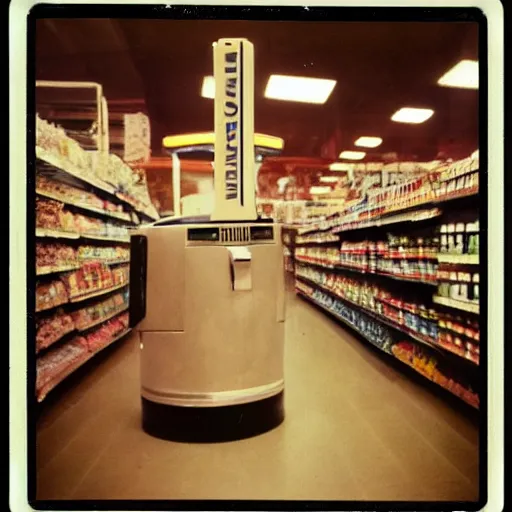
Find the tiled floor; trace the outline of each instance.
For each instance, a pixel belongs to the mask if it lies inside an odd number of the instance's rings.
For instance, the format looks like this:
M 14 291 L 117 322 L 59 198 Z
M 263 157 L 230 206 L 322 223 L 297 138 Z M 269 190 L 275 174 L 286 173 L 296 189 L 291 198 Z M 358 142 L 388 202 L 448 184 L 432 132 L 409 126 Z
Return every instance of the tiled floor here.
M 172 443 L 149 437 L 140 427 L 138 340 L 133 336 L 93 363 L 80 375 L 53 392 L 44 405 L 38 427 L 38 499 L 185 499 L 416 500 L 476 500 L 478 496 L 478 427 L 475 421 L 421 383 L 391 366 L 383 355 L 371 349 L 322 312 L 290 294 L 288 304 L 285 367 L 286 389 L 285 396 L 286 420 L 280 427 L 266 434 L 248 440 L 213 445 Z

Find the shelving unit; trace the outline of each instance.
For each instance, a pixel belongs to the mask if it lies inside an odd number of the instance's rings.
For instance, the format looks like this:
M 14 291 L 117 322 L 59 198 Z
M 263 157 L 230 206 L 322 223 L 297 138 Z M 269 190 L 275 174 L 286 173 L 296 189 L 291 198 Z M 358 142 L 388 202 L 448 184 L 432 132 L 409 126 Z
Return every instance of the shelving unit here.
M 343 323 L 369 341 L 373 345 L 377 347 L 387 354 L 393 356 L 394 354 L 384 349 L 374 342 L 368 339 L 367 334 L 356 326 L 330 308 L 326 306 L 304 291 L 300 289 L 296 289 L 296 293 L 310 301 L 327 312 L 327 313 Z M 429 374 L 414 366 L 409 362 L 397 357 L 397 359 L 411 368 L 424 377 L 433 382 L 440 385 L 439 381 L 434 380 Z M 473 401 L 469 401 L 463 396 L 453 393 L 453 391 L 443 386 L 442 387 L 464 401 L 473 408 L 478 409 L 478 407 Z
M 36 354 L 37 376 L 36 396 L 39 403 L 64 379 L 106 347 L 128 334 L 128 311 L 129 307 L 127 269 L 119 265 L 129 264 L 130 228 L 140 223 L 140 219 L 156 220 L 158 216 L 116 187 L 95 175 L 91 168 L 85 170 L 84 161 L 89 161 L 87 156 L 74 141 L 65 138 L 64 145 L 69 145 L 65 158 L 56 152 L 63 150 L 53 141 L 53 151 L 43 147 L 57 129 L 38 118 L 38 138 L 46 128 L 46 140 L 36 146 L 36 192 L 38 200 L 36 215 L 36 274 L 39 281 L 36 290 L 38 308 L 36 312 L 37 330 Z M 77 290 L 82 290 L 87 281 L 89 288 L 94 282 L 96 287 L 77 296 Z M 75 162 L 82 158 L 80 167 L 72 162 L 73 157 Z M 98 158 L 98 162 L 106 163 L 108 158 Z M 114 330 L 119 333 L 112 337 Z M 108 232 L 122 234 L 117 236 Z
M 103 350 L 117 341 L 123 338 L 132 331 L 128 328 L 111 340 L 105 343 L 105 345 L 91 352 L 85 354 L 76 360 L 60 372 L 56 374 L 51 380 L 47 382 L 38 390 L 37 397 L 38 402 L 42 402 L 51 391 L 74 372 L 90 360 L 96 355 Z
M 455 394 L 475 407 L 475 389 L 479 390 L 479 330 L 475 331 L 473 325 L 478 321 L 479 305 L 477 300 L 472 299 L 473 287 L 479 287 L 478 266 L 480 262 L 478 253 L 468 254 L 474 247 L 467 246 L 470 237 L 478 234 L 478 229 L 469 228 L 471 220 L 478 219 L 478 208 L 475 198 L 478 193 L 478 185 L 464 189 L 445 192 L 431 190 L 415 201 L 387 199 L 389 206 L 379 205 L 378 198 L 389 197 L 387 189 L 372 191 L 373 196 L 364 198 L 360 205 L 354 205 L 317 223 L 297 229 L 295 261 L 296 291 L 346 324 L 351 323 L 314 298 L 315 293 L 320 293 L 360 314 L 392 330 L 397 344 L 402 340 L 409 340 L 435 356 L 436 360 L 451 378 L 468 386 Z M 446 296 L 446 286 L 459 286 L 450 296 L 456 296 L 464 290 L 472 291 L 468 300 L 457 300 Z M 398 347 L 395 356 L 429 379 L 434 380 L 423 370 L 403 357 Z M 375 346 L 375 342 L 360 327 L 350 326 Z M 333 253 L 331 235 L 338 236 L 338 254 Z M 451 329 L 444 319 L 446 315 L 459 325 L 458 329 Z M 478 175 L 478 168 L 466 168 L 466 174 Z M 445 175 L 445 181 L 459 179 L 465 173 L 454 176 Z M 390 240 L 399 240 L 400 250 Z M 430 328 L 419 327 L 422 322 L 427 322 Z M 469 314 L 468 318 L 460 320 L 460 314 Z M 464 321 L 473 327 L 464 330 Z M 383 240 L 389 235 L 389 248 Z M 352 291 L 344 297 L 346 286 Z M 446 229 L 447 224 L 458 226 Z M 465 230 L 459 232 L 461 222 Z M 468 223 L 467 237 L 464 223 Z M 438 384 L 443 385 L 443 379 L 438 380 Z M 395 207 L 394 202 L 402 207 Z

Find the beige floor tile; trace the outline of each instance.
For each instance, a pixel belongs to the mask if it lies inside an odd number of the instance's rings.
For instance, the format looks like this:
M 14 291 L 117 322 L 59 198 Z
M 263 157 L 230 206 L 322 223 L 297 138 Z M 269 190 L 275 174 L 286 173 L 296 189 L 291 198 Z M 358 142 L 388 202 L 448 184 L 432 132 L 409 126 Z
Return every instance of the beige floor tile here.
M 127 340 L 95 369 L 94 362 L 83 378 L 44 411 L 38 434 L 39 499 L 290 499 L 335 500 L 464 500 L 477 498 L 478 432 L 476 424 L 433 393 L 391 366 L 385 358 L 320 311 L 290 295 L 288 304 L 285 358 L 285 421 L 279 428 L 258 437 L 233 443 L 209 444 L 184 444 L 163 441 L 144 434 L 140 425 L 138 343 L 135 336 Z

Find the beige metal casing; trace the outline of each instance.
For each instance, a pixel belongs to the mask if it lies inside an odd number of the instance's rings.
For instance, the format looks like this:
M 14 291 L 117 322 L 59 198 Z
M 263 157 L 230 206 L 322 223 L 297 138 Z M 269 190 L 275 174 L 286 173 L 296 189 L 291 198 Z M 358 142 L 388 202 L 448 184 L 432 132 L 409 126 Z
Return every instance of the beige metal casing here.
M 161 404 L 203 407 L 240 404 L 271 397 L 284 389 L 283 366 L 285 303 L 283 251 L 280 226 L 272 224 L 273 236 L 272 240 L 248 241 L 251 226 L 262 226 L 262 223 L 212 223 L 196 225 L 149 226 L 140 228 L 137 233 L 147 237 L 147 259 L 146 316 L 137 327 L 141 337 L 141 393 L 144 398 Z M 221 235 L 219 241 L 188 241 L 188 229 L 205 228 L 219 227 Z

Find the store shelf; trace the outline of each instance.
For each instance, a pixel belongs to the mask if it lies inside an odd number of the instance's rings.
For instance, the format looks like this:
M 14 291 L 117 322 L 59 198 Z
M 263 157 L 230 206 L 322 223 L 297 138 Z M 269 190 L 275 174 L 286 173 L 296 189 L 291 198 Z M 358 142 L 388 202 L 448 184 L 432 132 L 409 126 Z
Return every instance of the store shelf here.
M 40 146 L 36 146 L 36 158 L 48 165 L 75 178 L 87 184 L 115 196 L 115 188 L 94 176 L 85 173 L 70 162 L 62 162 L 60 158 L 47 151 Z
M 158 220 L 158 215 L 155 215 L 147 210 L 141 208 L 133 199 L 126 195 L 117 191 L 116 187 L 98 178 L 90 173 L 86 173 L 69 162 L 64 162 L 57 156 L 45 150 L 39 146 L 36 146 L 36 158 L 46 165 L 66 174 L 74 179 L 107 193 L 115 197 L 146 216 L 152 220 Z
M 80 269 L 82 267 L 79 265 L 71 265 L 67 266 L 50 266 L 36 267 L 36 276 L 46 275 L 54 273 L 66 272 Z
M 109 315 L 101 318 L 90 324 L 86 326 L 79 328 L 76 329 L 77 331 L 82 332 L 86 331 L 92 328 L 113 318 L 123 312 L 128 310 L 129 306 L 127 305 L 122 308 L 115 311 Z
M 406 276 L 389 273 L 379 272 L 372 272 L 370 273 L 390 278 L 396 280 L 405 282 L 409 282 L 418 284 L 422 284 L 434 286 L 437 286 L 438 283 L 435 281 L 418 279 Z
M 479 254 L 454 254 L 438 253 L 437 258 L 439 263 L 449 264 L 470 265 L 479 265 Z
M 477 303 L 466 302 L 444 297 L 436 296 L 433 297 L 433 302 L 440 305 L 467 312 L 477 314 L 479 314 L 479 304 Z
M 91 258 L 89 259 L 82 259 L 80 260 L 82 264 L 84 264 L 92 262 L 99 262 L 103 263 L 107 265 L 114 265 L 126 263 L 129 263 L 130 261 L 129 259 L 117 260 L 105 260 L 98 258 Z
M 335 239 L 325 240 L 317 240 L 301 241 L 297 240 L 295 241 L 295 245 L 299 246 L 308 245 L 324 245 L 328 244 L 339 243 L 339 239 L 337 236 Z
M 141 208 L 138 203 L 128 196 L 120 192 L 116 192 L 115 194 L 117 198 L 123 201 L 128 204 L 138 212 L 143 214 L 149 218 L 154 221 L 159 220 L 160 217 L 151 213 L 146 209 Z
M 82 203 L 78 203 L 73 201 L 69 199 L 64 196 L 53 194 L 44 190 L 36 189 L 36 193 L 41 196 L 51 199 L 88 211 L 93 212 L 124 221 L 132 223 L 133 221 L 129 213 L 111 212 Z
M 334 270 L 337 267 L 334 265 L 330 265 L 318 263 L 313 262 L 305 260 L 297 256 L 295 256 L 295 260 L 298 262 L 318 267 L 323 268 Z
M 87 353 L 86 355 L 73 363 L 47 383 L 38 391 L 37 396 L 38 402 L 42 402 L 48 394 L 51 391 L 59 384 L 80 367 L 95 356 L 97 354 L 115 342 L 124 337 L 131 331 L 131 329 L 127 329 L 101 347 L 92 352 Z
M 480 408 L 473 403 L 467 400 L 462 396 L 455 393 L 451 390 L 446 387 L 441 385 L 440 383 L 433 379 L 426 373 L 421 370 L 421 369 L 416 367 L 408 361 L 394 355 L 395 359 L 399 360 L 401 362 L 412 369 L 416 372 L 421 375 L 425 378 L 439 386 L 441 388 L 455 396 L 478 411 Z
M 119 289 L 126 287 L 130 283 L 122 283 L 124 284 L 117 285 L 113 287 L 101 289 L 94 292 L 79 296 L 70 297 L 69 302 L 74 303 L 84 301 L 101 295 L 106 294 Z
M 305 277 L 296 274 L 296 279 L 299 279 L 330 294 L 335 298 L 356 307 L 364 312 L 364 313 L 378 321 L 408 336 L 413 339 L 434 349 L 438 350 L 438 352 L 442 351 L 445 347 L 437 343 L 437 341 L 420 334 L 410 329 L 403 325 L 393 322 L 360 304 L 339 295 L 328 288 L 324 287 L 318 283 Z M 461 356 L 458 356 L 462 359 L 469 362 L 471 361 Z M 452 354 L 455 352 L 448 351 Z
M 297 288 L 296 289 L 297 293 L 327 312 L 335 318 L 341 321 L 360 334 L 370 343 L 374 346 L 378 348 L 384 353 L 389 355 L 395 359 L 401 362 L 418 373 L 431 382 L 433 382 L 441 388 L 462 400 L 474 408 L 478 410 L 478 407 L 464 398 L 464 397 L 452 392 L 452 391 L 438 383 L 427 374 L 405 360 L 387 352 L 367 338 L 366 335 L 355 326 L 329 308 L 325 306 L 303 291 Z
M 36 230 L 36 237 L 47 237 L 56 238 L 75 239 L 79 239 L 81 234 L 74 232 L 67 232 L 65 231 L 38 227 Z
M 84 233 L 68 232 L 59 230 L 43 228 L 36 228 L 36 237 L 43 238 L 41 237 L 57 238 L 74 239 L 97 240 L 110 241 L 114 243 L 130 243 L 130 237 L 121 238 L 123 237 L 116 237 L 101 235 L 88 234 Z
M 344 231 L 349 231 L 359 229 L 363 229 L 391 224 L 409 222 L 416 222 L 433 218 L 442 214 L 438 207 L 460 199 L 465 199 L 473 197 L 478 194 L 478 187 L 473 189 L 461 192 L 455 192 L 449 195 L 432 199 L 428 201 L 405 208 L 388 211 L 371 219 L 358 221 L 349 222 L 333 227 L 331 232 L 334 234 Z
M 297 292 L 324 310 L 337 319 L 341 321 L 365 338 L 371 344 L 379 349 L 383 352 L 391 355 L 378 345 L 370 340 L 364 332 L 360 330 L 357 326 L 352 323 L 326 306 L 325 306 L 303 291 L 299 289 L 296 289 Z
M 339 264 L 331 267 L 321 264 L 309 262 L 296 257 L 296 261 L 314 266 L 336 270 L 338 269 L 361 274 L 368 275 L 376 275 L 400 281 L 437 286 L 437 282 L 411 278 L 403 276 L 392 274 L 380 272 L 373 272 L 366 270 L 344 265 Z
M 103 235 L 83 234 L 79 236 L 84 239 L 94 240 L 109 241 L 116 243 L 130 243 L 130 238 L 128 237 L 115 237 Z
M 69 303 L 69 301 L 67 298 L 66 300 L 56 304 L 53 304 L 49 306 L 42 309 L 35 309 L 35 311 L 36 313 L 45 312 L 63 305 Z
M 418 222 L 432 219 L 441 215 L 441 211 L 436 208 L 434 209 L 422 210 L 399 214 L 394 213 L 393 215 L 386 214 L 370 220 L 348 222 L 338 226 L 333 227 L 331 232 L 334 234 L 342 232 L 378 227 L 393 224 L 397 224 L 413 222 Z
M 60 335 L 47 345 L 38 347 L 36 343 L 36 354 L 38 354 L 42 351 L 44 351 L 51 347 L 67 335 L 74 331 L 75 330 L 74 325 L 72 328 L 68 330 L 61 333 Z

